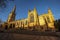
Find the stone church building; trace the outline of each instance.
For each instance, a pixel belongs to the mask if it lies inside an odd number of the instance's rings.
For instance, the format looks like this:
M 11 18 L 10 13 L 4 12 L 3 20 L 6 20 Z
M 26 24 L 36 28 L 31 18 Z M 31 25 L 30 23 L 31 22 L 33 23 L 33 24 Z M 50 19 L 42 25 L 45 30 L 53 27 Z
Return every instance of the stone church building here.
M 15 10 L 16 12 L 16 7 L 15 5 L 12 11 L 11 11 L 8 17 L 7 21 L 2 24 L 2 27 L 7 29 L 18 28 L 28 29 L 33 30 L 39 30 L 43 31 L 48 30 L 54 30 L 55 29 L 54 24 L 54 18 L 51 10 L 50 9 L 49 7 L 48 12 L 40 15 L 38 15 L 38 13 L 35 7 L 33 10 L 28 10 L 28 14 L 27 18 L 22 19 L 18 20 L 15 20 L 15 15 L 16 17 Z

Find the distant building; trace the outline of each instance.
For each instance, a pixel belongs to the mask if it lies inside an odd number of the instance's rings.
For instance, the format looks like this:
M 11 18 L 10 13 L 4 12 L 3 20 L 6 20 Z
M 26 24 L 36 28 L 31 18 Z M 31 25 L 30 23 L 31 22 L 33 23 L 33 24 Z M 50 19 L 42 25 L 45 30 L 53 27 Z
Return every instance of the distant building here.
M 54 18 L 52 13 L 50 9 L 51 8 L 49 8 L 47 13 L 40 15 L 39 16 L 35 7 L 33 10 L 28 10 L 28 14 L 27 18 L 19 20 L 15 20 L 16 13 L 15 15 L 16 6 L 14 6 L 14 7 L 11 13 L 10 13 L 6 22 L 2 24 L 3 27 L 7 29 L 12 28 L 10 29 L 15 28 L 20 28 L 33 30 L 34 29 L 42 31 L 41 30 L 43 31 L 48 30 L 54 30 L 55 29 L 54 24 Z

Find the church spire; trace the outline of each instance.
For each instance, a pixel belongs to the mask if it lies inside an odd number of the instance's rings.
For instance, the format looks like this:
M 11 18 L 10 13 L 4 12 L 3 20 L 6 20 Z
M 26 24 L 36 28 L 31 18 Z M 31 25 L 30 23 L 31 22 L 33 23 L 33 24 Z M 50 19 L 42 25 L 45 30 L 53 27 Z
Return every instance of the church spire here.
M 36 7 L 34 7 L 34 11 L 36 11 Z
M 12 13 L 16 11 L 16 5 L 15 5 L 12 11 Z
M 34 7 L 34 14 L 38 15 L 37 12 L 36 7 Z
M 52 14 L 52 12 L 50 8 L 48 8 L 48 13 L 51 14 Z
M 7 21 L 10 22 L 15 20 L 15 17 L 16 13 L 15 15 L 16 8 L 16 4 L 13 9 L 9 15 Z

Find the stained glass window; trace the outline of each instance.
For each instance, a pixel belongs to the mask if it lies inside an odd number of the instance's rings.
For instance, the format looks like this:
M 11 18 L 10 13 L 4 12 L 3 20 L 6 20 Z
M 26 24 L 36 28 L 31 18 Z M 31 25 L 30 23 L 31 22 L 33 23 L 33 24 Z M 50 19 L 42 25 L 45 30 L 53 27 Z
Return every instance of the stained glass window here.
M 30 22 L 34 22 L 34 15 L 32 13 L 30 16 Z
M 50 22 L 49 16 L 47 16 L 47 21 Z

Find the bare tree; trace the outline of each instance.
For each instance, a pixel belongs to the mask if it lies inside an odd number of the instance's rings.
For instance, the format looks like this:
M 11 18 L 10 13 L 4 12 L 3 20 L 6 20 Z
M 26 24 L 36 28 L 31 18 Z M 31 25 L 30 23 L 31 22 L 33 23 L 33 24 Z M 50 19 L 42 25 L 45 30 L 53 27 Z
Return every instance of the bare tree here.
M 54 25 L 56 29 L 56 31 L 60 31 L 60 19 L 54 21 Z
M 0 26 L 1 28 L 2 21 L 0 18 Z
M 13 1 L 15 0 L 0 0 L 0 8 L 5 8 L 7 6 L 8 2 Z
M 1 23 L 1 19 L 0 21 Z
M 2 21 L 1 20 L 0 18 L 0 25 Z

